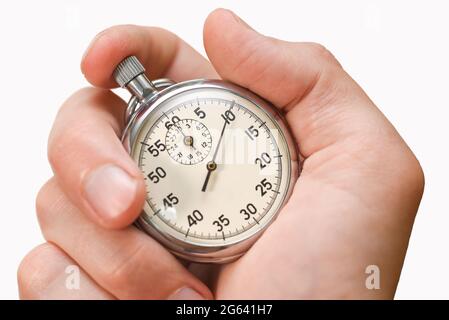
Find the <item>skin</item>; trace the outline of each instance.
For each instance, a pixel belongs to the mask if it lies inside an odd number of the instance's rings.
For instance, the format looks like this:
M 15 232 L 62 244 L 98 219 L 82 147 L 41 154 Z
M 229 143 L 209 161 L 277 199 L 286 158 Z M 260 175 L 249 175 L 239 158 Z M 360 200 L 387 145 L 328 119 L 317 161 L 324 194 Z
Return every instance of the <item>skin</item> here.
M 394 297 L 415 216 L 424 189 L 424 176 L 418 161 L 398 133 L 363 91 L 325 48 L 318 44 L 287 42 L 261 35 L 228 10 L 218 9 L 210 14 L 204 25 L 204 43 L 209 62 L 176 36 L 162 29 L 127 25 L 113 27 L 102 32 L 93 41 L 82 60 L 81 68 L 87 79 L 94 87 L 81 89 L 66 101 L 59 112 L 49 139 L 49 159 L 55 174 L 42 188 L 37 198 L 37 212 L 41 228 L 47 243 L 36 248 L 23 259 L 18 272 L 20 296 L 25 299 L 116 299 L 154 299 L 176 298 L 182 288 L 190 288 L 187 298 L 224 299 L 272 299 L 331 298 L 382 299 Z M 145 190 L 140 171 L 124 150 L 118 137 L 123 128 L 122 117 L 126 104 L 107 89 L 115 86 L 111 76 L 113 69 L 123 58 L 135 54 L 146 66 L 151 78 L 168 77 L 176 81 L 198 78 L 222 78 L 246 87 L 270 101 L 284 113 L 304 160 L 302 173 L 294 188 L 293 195 L 277 219 L 247 253 L 235 262 L 219 267 L 189 265 L 178 260 L 154 240 L 129 225 L 139 214 L 144 198 Z M 128 209 L 109 219 L 99 216 L 85 198 L 85 178 L 97 167 L 114 163 L 134 178 L 138 186 Z M 66 276 L 63 266 L 70 264 L 79 266 L 82 286 L 79 291 L 67 290 L 60 283 Z M 380 290 L 368 290 L 365 285 L 368 265 L 378 265 L 380 272 Z

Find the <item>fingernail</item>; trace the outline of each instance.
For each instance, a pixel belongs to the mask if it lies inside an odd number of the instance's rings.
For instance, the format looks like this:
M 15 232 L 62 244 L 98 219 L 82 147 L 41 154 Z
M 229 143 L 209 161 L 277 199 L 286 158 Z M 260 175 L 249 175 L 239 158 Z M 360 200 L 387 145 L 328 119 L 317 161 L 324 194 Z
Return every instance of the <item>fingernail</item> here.
M 171 295 L 166 299 L 168 300 L 205 300 L 199 293 L 192 289 L 187 287 L 185 287 L 176 291 Z
M 82 57 L 81 61 L 85 61 L 84 60 L 91 48 L 93 44 L 97 38 L 96 36 L 94 39 L 92 39 L 88 46 L 85 50 L 82 56 Z
M 253 28 L 242 19 L 236 14 L 232 11 L 228 9 L 227 10 L 234 18 L 237 22 L 250 29 L 254 30 Z
M 100 32 L 92 39 L 84 52 L 82 57 L 82 61 L 83 61 L 89 52 L 95 42 L 104 34 L 107 29 L 104 30 Z
M 101 219 L 108 220 L 114 219 L 128 209 L 131 205 L 135 198 L 138 184 L 138 182 L 130 176 L 122 169 L 113 165 L 104 165 L 91 172 L 86 178 L 84 185 L 85 197 L 95 211 Z

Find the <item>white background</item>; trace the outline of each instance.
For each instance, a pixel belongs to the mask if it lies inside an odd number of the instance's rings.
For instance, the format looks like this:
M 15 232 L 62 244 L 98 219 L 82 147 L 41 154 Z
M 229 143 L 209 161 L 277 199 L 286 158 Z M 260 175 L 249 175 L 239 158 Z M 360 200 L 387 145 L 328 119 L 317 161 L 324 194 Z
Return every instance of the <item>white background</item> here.
M 39 187 L 52 174 L 46 159 L 47 136 L 59 105 L 76 89 L 87 85 L 79 69 L 79 62 L 85 48 L 96 33 L 111 25 L 127 23 L 161 26 L 178 34 L 202 53 L 202 25 L 208 13 L 218 6 L 232 9 L 261 32 L 287 40 L 320 42 L 332 51 L 351 75 L 356 79 L 396 127 L 420 160 L 426 175 L 426 190 L 416 221 L 396 297 L 400 299 L 415 298 L 449 298 L 449 253 L 447 249 L 449 242 L 449 190 L 447 186 L 449 157 L 448 145 L 449 131 L 448 75 L 449 71 L 449 1 L 443 1 L 242 1 L 44 1 L 15 1 L 0 2 L 0 82 L 1 98 L 0 121 L 1 147 L 0 172 L 0 298 L 17 299 L 16 270 L 22 257 L 31 249 L 43 241 L 35 216 L 34 199 Z

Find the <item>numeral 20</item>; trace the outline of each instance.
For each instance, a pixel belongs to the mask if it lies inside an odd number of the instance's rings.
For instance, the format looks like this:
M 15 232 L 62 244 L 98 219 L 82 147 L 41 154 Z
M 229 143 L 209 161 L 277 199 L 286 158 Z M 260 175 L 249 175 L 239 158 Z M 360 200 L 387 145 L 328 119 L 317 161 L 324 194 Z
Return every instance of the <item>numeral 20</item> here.
M 255 159 L 255 164 L 259 164 L 261 170 L 262 169 L 263 169 L 268 166 L 267 165 L 271 163 L 271 158 L 269 154 L 265 152 L 261 154 L 261 156 Z

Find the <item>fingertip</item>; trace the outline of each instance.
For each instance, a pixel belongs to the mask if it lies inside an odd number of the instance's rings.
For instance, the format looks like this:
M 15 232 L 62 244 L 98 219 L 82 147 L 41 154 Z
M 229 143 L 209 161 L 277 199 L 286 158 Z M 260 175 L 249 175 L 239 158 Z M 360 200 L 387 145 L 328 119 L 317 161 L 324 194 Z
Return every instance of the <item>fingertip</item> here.
M 129 40 L 133 38 L 130 29 L 136 30 L 138 26 L 128 25 L 118 25 L 106 29 L 97 34 L 91 42 L 83 55 L 80 66 L 82 73 L 91 84 L 97 87 L 110 89 L 118 86 L 112 76 L 114 68 L 126 57 L 130 55 L 138 55 L 134 42 Z
M 251 56 L 251 52 L 270 52 L 272 48 L 272 43 L 269 38 L 264 36 L 256 31 L 231 10 L 219 8 L 210 13 L 205 22 L 203 32 L 203 39 L 206 52 L 215 68 L 221 76 L 235 82 L 239 82 L 232 77 L 235 70 L 241 63 Z M 258 72 L 261 66 L 256 64 L 255 68 L 248 68 L 258 70 L 245 70 L 245 72 Z
M 108 227 L 112 229 L 121 229 L 127 227 L 135 222 L 136 220 L 142 212 L 144 204 L 146 197 L 146 186 L 142 175 L 139 170 L 138 175 L 134 175 L 134 179 L 136 179 L 137 183 L 136 191 L 132 202 L 129 208 L 122 213 L 117 220 L 112 220 L 110 225 Z
M 90 83 L 95 86 L 103 88 L 111 88 L 118 87 L 112 75 L 115 68 L 124 58 L 133 55 L 137 57 L 145 67 L 147 75 L 155 78 L 163 76 L 175 61 L 180 58 L 178 54 L 178 50 L 180 46 L 186 49 L 186 44 L 179 39 L 176 35 L 169 31 L 161 28 L 153 27 L 147 27 L 127 24 L 129 25 L 117 25 L 104 30 L 97 35 L 88 47 L 81 61 L 80 69 Z M 208 70 L 210 68 L 208 62 L 197 54 L 190 56 L 197 61 L 201 61 L 201 68 L 198 70 Z M 188 53 L 195 52 L 193 49 L 189 48 Z
M 53 261 L 55 256 L 59 254 L 60 250 L 55 246 L 49 243 L 43 243 L 32 249 L 22 260 L 17 271 L 17 279 L 20 299 L 30 299 L 37 298 L 44 289 L 44 285 L 50 282 L 54 274 L 52 271 L 54 266 L 52 265 L 48 266 L 49 261 Z M 46 268 L 39 268 L 43 266 Z M 46 272 L 39 272 L 44 271 Z
M 205 21 L 205 26 L 206 26 L 212 25 L 219 22 L 224 22 L 239 23 L 243 21 L 239 16 L 232 11 L 228 9 L 224 8 L 217 8 L 210 12 Z
M 265 85 L 266 81 L 277 83 L 279 78 L 283 78 L 284 74 L 283 70 L 279 70 L 273 67 L 284 61 L 279 61 L 284 55 L 282 45 L 272 38 L 264 36 L 253 29 L 233 12 L 225 9 L 217 9 L 210 14 L 205 22 L 204 31 L 204 47 L 209 58 L 214 67 L 222 78 L 240 85 L 249 89 L 266 98 L 266 89 L 270 90 L 273 88 Z M 288 65 L 282 69 L 291 68 L 292 62 L 288 61 L 284 65 Z M 260 84 L 264 87 L 259 90 L 255 86 Z
M 203 39 L 206 50 L 208 49 L 208 44 L 215 39 L 218 38 L 217 41 L 220 41 L 220 37 L 226 35 L 221 31 L 225 30 L 230 31 L 234 28 L 242 21 L 235 13 L 228 9 L 221 8 L 217 8 L 210 13 L 207 17 L 204 24 L 203 33 Z
M 114 28 L 109 28 L 96 35 L 87 48 L 82 58 L 80 67 L 83 74 L 88 81 L 94 86 L 102 88 L 112 88 L 117 86 L 112 79 L 112 72 L 110 75 L 106 75 L 104 71 L 108 69 L 104 62 L 111 60 L 115 60 L 115 56 L 117 53 L 116 48 L 118 48 L 121 41 L 115 38 L 115 32 Z
M 202 288 L 200 292 L 201 292 L 202 296 L 205 300 L 213 300 L 215 299 L 214 295 L 207 285 L 202 282 L 198 280 L 200 283 Z
M 107 229 L 119 229 L 127 227 L 134 222 L 142 210 L 146 192 L 144 180 L 137 168 L 134 171 L 131 167 L 126 170 L 114 164 L 107 164 L 96 168 L 89 173 L 83 179 L 83 195 L 86 202 L 86 206 L 90 207 L 98 224 Z M 128 170 L 133 171 L 130 174 Z
M 319 49 L 311 50 L 309 44 L 289 42 L 266 36 L 254 30 L 231 10 L 217 9 L 210 14 L 206 21 L 204 28 L 204 45 L 208 56 L 215 69 L 222 78 L 247 88 L 271 102 L 280 109 L 284 108 L 294 102 L 300 100 L 309 89 L 313 87 L 324 66 L 323 62 L 328 60 L 327 50 Z
M 67 100 L 59 112 L 51 133 L 48 144 L 48 158 L 60 185 L 69 196 L 72 202 L 88 215 L 90 219 L 105 228 L 123 228 L 131 224 L 139 214 L 142 208 L 145 195 L 145 184 L 141 171 L 123 147 L 119 137 L 122 133 L 123 125 L 123 112 L 126 105 L 121 99 L 109 90 L 94 88 L 86 88 L 78 91 Z M 39 193 L 37 200 L 38 213 L 42 221 L 47 221 L 46 213 L 48 186 Z
M 27 300 L 52 300 L 56 299 L 60 300 L 99 299 L 114 299 L 111 295 L 98 286 L 66 253 L 56 245 L 47 241 L 35 248 L 24 257 L 19 267 L 17 276 L 19 293 L 20 299 Z M 80 286 L 71 288 L 76 290 L 68 290 L 67 281 L 68 274 L 78 274 Z

